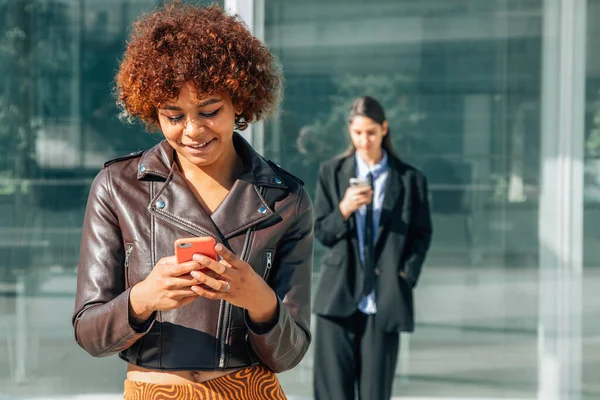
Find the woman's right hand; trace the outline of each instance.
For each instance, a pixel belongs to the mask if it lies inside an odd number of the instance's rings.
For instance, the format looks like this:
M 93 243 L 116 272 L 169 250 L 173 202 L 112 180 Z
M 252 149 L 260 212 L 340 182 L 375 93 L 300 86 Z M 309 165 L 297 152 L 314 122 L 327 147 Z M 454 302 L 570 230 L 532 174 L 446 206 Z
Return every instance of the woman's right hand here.
M 178 264 L 175 256 L 171 256 L 160 259 L 148 276 L 142 281 L 132 287 L 130 293 L 130 307 L 129 312 L 131 318 L 137 321 L 144 321 L 148 319 L 154 311 L 163 311 L 175 309 L 185 306 L 198 298 L 198 294 L 191 290 L 191 286 L 198 283 L 190 274 L 191 271 L 200 269 L 203 267 L 195 261 Z
M 347 220 L 352 214 L 362 206 L 371 203 L 373 195 L 373 189 L 369 186 L 349 186 L 344 195 L 339 205 L 339 208 L 344 220 Z

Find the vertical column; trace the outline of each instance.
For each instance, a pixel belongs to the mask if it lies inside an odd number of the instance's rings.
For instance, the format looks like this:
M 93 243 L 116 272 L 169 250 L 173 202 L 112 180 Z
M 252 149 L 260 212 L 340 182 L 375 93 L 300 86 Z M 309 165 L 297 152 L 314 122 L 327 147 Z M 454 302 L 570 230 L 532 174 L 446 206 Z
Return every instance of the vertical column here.
M 224 7 L 229 13 L 239 15 L 245 22 L 251 32 L 260 40 L 264 40 L 264 0 L 224 0 Z M 242 134 L 254 148 L 258 152 L 262 154 L 264 149 L 264 124 L 261 120 L 250 125 Z
M 586 0 L 545 0 L 543 14 L 542 95 L 542 174 L 539 224 L 540 254 L 539 313 L 538 336 L 538 400 L 577 400 L 581 398 L 581 368 L 582 302 L 581 298 L 582 282 L 583 188 L 584 97 L 585 83 Z
M 253 3 L 254 14 L 253 33 L 256 37 L 264 43 L 265 41 L 265 0 L 252 0 L 247 3 Z M 256 151 L 264 155 L 265 131 L 265 124 L 263 121 L 259 121 L 253 124 L 253 133 L 252 144 Z
M 75 148 L 79 149 L 78 159 L 76 166 L 83 167 L 85 164 L 85 146 L 84 127 L 82 121 L 82 76 L 81 71 L 83 57 L 82 56 L 83 33 L 85 24 L 84 20 L 85 16 L 85 7 L 84 0 L 79 0 L 71 4 L 72 20 L 71 25 L 73 33 L 71 37 L 72 70 L 71 83 L 71 119 L 70 123 L 71 131 L 70 140 L 74 143 L 78 143 Z

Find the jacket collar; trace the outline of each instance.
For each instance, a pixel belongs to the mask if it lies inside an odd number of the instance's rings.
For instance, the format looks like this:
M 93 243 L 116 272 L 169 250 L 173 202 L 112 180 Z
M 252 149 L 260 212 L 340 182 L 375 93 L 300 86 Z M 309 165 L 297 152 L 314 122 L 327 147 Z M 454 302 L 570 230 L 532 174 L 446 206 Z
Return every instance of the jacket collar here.
M 238 133 L 234 131 L 233 138 L 234 147 L 244 162 L 245 170 L 238 179 L 243 180 L 255 186 L 267 186 L 288 189 L 282 178 L 277 172 L 263 157 L 259 155 L 245 139 Z M 139 160 L 137 178 L 142 179 L 149 175 L 152 175 L 167 179 L 173 167 L 175 151 L 165 139 L 144 153 Z
M 245 166 L 245 170 L 235 182 L 227 196 L 212 214 L 208 213 L 200 204 L 180 173 L 174 159 L 174 150 L 165 140 L 146 152 L 139 160 L 137 178 L 159 177 L 162 183 L 155 183 L 156 179 L 152 179 L 152 196 L 148 209 L 153 215 L 196 236 L 212 236 L 221 242 L 273 217 L 277 217 L 277 213 L 269 207 L 263 196 L 268 187 L 284 190 L 288 188 L 275 169 L 250 146 L 238 133 L 234 133 L 234 145 Z

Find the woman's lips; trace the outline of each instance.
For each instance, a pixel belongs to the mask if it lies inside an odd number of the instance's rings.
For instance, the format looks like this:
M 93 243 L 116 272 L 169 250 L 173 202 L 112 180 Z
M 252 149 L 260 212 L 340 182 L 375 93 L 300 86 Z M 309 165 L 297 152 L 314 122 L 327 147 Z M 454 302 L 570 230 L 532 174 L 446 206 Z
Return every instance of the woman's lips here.
M 211 149 L 216 141 L 216 137 L 207 142 L 190 144 L 184 144 L 184 145 L 189 152 L 193 154 L 201 154 L 205 153 Z M 202 144 L 204 145 L 200 146 L 198 146 Z

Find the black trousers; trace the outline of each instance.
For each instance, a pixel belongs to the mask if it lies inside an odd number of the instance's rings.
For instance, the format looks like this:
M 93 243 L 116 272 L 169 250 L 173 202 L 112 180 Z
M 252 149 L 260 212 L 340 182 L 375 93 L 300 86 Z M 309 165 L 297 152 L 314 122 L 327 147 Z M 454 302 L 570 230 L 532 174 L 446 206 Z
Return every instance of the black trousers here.
M 356 391 L 360 400 L 389 400 L 391 397 L 399 344 L 399 333 L 384 332 L 378 328 L 377 315 L 366 315 L 357 310 L 352 316 L 345 318 L 337 318 L 317 316 L 314 341 L 314 390 L 315 400 L 354 400 Z

